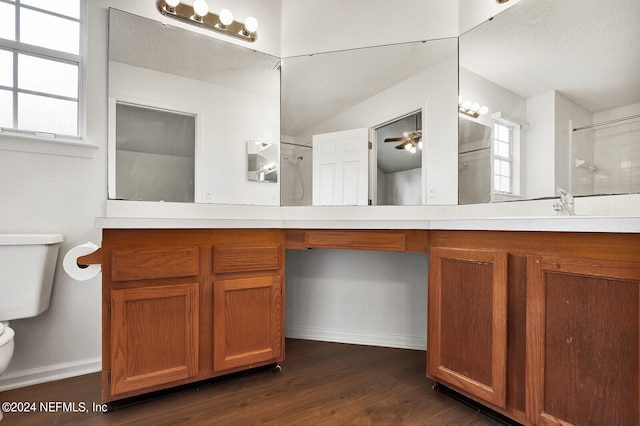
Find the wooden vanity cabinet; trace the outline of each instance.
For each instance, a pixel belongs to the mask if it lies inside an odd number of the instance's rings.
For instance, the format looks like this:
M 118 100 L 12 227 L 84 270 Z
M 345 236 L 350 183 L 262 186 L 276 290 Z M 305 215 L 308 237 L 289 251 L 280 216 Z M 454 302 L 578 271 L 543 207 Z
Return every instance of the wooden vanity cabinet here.
M 433 378 L 449 383 L 499 407 L 505 407 L 506 394 L 507 310 L 507 255 L 501 252 L 444 248 L 434 248 L 431 252 L 429 288 L 431 338 L 429 342 L 429 372 Z
M 640 341 L 640 263 L 605 260 L 531 256 L 529 260 L 528 269 L 529 276 L 527 292 L 527 381 L 528 385 L 527 410 L 531 422 L 542 425 L 640 425 L 639 405 L 640 391 Z M 636 245 L 635 255 L 640 253 Z
M 102 248 L 103 290 L 103 350 L 102 401 L 109 402 L 258 366 L 279 362 L 284 359 L 284 232 L 280 230 L 104 230 Z
M 279 359 L 284 352 L 284 331 L 283 324 L 284 310 L 283 273 L 278 275 L 283 263 L 282 244 L 260 246 L 224 245 L 214 247 L 214 365 L 214 371 L 222 371 Z
M 564 425 L 640 424 L 640 258 L 640 236 L 628 234 L 600 234 L 464 231 L 433 231 L 429 278 L 427 376 L 523 424 Z

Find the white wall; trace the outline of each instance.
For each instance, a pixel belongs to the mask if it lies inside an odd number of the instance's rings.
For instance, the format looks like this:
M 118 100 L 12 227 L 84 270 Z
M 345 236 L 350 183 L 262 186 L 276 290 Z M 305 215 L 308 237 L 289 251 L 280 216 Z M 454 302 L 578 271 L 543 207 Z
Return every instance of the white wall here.
M 421 204 L 422 171 L 421 168 L 407 170 L 391 173 L 385 173 L 378 168 L 378 205 L 400 205 L 413 206 Z M 381 180 L 380 175 L 382 172 L 384 183 L 380 185 Z
M 421 253 L 399 253 L 315 249 L 303 251 L 287 251 L 286 335 L 290 337 L 417 349 L 426 349 L 426 315 L 427 293 L 428 254 Z
M 540 123 L 530 127 L 527 134 L 528 141 L 526 152 L 528 164 L 526 177 L 527 185 L 527 197 L 534 198 L 553 196 L 555 191 L 555 91 L 527 99 L 527 116 L 530 123 Z
M 109 95 L 117 100 L 130 101 L 144 105 L 161 106 L 178 111 L 198 114 L 198 130 L 199 146 L 196 157 L 196 191 L 203 202 L 221 204 L 240 204 L 279 205 L 280 195 L 280 185 L 276 183 L 253 182 L 247 180 L 247 153 L 246 140 L 257 140 L 278 144 L 280 140 L 280 126 L 279 93 L 269 89 L 262 92 L 242 90 L 110 61 Z M 279 75 L 273 72 L 271 87 L 279 87 Z M 217 103 L 216 99 L 225 99 Z

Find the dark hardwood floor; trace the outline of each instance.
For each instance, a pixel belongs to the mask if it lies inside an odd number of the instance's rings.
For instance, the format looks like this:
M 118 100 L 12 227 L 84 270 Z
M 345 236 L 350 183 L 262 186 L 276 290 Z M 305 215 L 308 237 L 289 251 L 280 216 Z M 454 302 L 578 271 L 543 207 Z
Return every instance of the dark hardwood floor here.
M 6 413 L 0 426 L 21 425 L 243 425 L 265 424 L 286 425 L 383 425 L 393 424 L 414 425 L 495 425 L 499 424 L 470 408 L 432 389 L 434 383 L 425 377 L 425 352 L 419 351 L 286 339 L 286 359 L 280 372 L 272 372 L 266 369 L 202 383 L 158 396 L 106 413 L 92 412 L 94 403 L 100 404 L 100 377 L 97 373 L 0 393 L 0 401 L 35 402 L 39 411 L 39 401 L 74 403 L 78 409 L 83 402 L 89 413 L 63 413 L 60 405 L 58 412 Z

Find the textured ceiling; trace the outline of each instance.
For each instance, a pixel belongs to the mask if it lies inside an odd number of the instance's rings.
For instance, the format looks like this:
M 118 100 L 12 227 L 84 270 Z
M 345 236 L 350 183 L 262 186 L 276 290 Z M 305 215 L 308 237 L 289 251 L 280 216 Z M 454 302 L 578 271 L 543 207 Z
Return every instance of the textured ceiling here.
M 435 64 L 451 54 L 448 43 L 429 43 L 415 42 L 318 54 L 282 59 L 282 81 L 281 134 L 293 136 L 355 105 Z
M 489 21 L 471 30 L 460 37 L 460 66 L 526 98 L 556 90 L 594 113 L 622 106 L 640 102 L 640 0 L 522 0 Z
M 460 65 L 465 68 L 513 92 L 526 98 L 557 90 L 593 113 L 640 101 L 640 0 L 522 0 L 490 20 L 463 35 L 460 39 Z M 294 135 L 341 112 L 435 63 L 440 57 L 417 54 L 413 44 L 396 45 L 283 59 L 282 80 L 282 134 Z

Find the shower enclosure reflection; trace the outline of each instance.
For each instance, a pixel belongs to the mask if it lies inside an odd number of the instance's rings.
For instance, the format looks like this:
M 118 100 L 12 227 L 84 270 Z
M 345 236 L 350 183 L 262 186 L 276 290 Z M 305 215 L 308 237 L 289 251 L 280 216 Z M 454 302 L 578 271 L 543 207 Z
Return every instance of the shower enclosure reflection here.
M 291 142 L 281 141 L 280 149 L 281 189 L 281 206 L 298 206 L 311 204 L 312 178 L 312 147 L 296 144 Z

